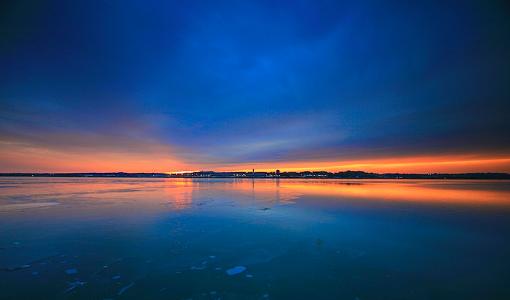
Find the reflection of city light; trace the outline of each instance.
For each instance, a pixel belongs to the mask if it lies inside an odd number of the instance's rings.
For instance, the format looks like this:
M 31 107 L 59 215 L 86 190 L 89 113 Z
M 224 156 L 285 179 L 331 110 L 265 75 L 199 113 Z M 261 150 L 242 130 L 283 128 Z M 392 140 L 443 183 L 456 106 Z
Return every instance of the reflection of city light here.
M 179 180 L 165 180 L 164 190 L 166 195 L 169 196 L 169 203 L 173 209 L 178 210 L 184 209 L 190 207 L 193 201 L 193 181 L 189 179 L 183 179 Z
M 292 201 L 302 195 L 302 192 L 284 188 L 280 188 L 280 181 L 272 179 L 258 179 L 254 180 L 248 179 L 238 179 L 228 182 L 223 182 L 217 187 L 221 187 L 222 192 L 231 193 L 235 196 L 245 199 L 250 198 L 259 202 L 280 202 L 280 203 Z

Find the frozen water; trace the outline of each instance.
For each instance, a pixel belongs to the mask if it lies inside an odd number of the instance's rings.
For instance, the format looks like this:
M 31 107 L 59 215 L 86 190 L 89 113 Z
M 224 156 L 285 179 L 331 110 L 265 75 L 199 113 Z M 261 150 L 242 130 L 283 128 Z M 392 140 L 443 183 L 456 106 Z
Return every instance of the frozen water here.
M 0 210 L 0 271 L 1 299 L 47 299 L 62 298 L 85 299 L 219 299 L 356 299 L 510 299 L 508 264 L 510 225 L 510 181 L 332 180 L 159 179 L 145 178 L 0 178 L 0 205 L 31 204 Z M 36 207 L 30 203 L 60 203 Z M 195 203 L 208 203 L 200 207 Z
M 118 295 L 120 296 L 121 295 L 134 285 L 134 282 L 129 283 L 131 284 L 125 286 L 120 289 L 119 290 L 117 294 Z
M 79 280 L 76 281 L 68 283 L 68 287 L 69 286 L 64 292 L 65 293 L 67 293 L 77 288 L 85 285 L 87 283 Z
M 241 273 L 245 271 L 246 269 L 246 267 L 242 266 L 237 266 L 226 270 L 226 273 L 230 276 L 236 275 Z

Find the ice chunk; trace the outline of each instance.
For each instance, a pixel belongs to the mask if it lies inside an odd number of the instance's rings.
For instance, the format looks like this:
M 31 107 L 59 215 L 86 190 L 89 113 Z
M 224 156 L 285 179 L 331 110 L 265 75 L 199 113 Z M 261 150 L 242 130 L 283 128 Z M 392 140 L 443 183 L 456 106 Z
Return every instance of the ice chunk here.
M 69 269 L 68 268 L 65 272 L 66 274 L 71 275 L 76 274 L 78 273 L 77 269 L 73 268 Z
M 64 291 L 64 293 L 70 292 L 71 291 L 80 286 L 82 286 L 86 284 L 86 282 L 80 281 L 78 280 L 73 282 L 67 283 L 69 284 L 69 288 Z
M 127 289 L 131 288 L 134 284 L 134 282 L 132 282 L 128 285 L 123 287 L 118 291 L 117 295 L 119 295 L 119 296 L 123 294 Z
M 18 267 L 13 267 L 1 268 L 0 266 L 0 271 L 5 271 L 10 272 L 17 271 L 23 269 L 29 268 L 32 266 L 28 264 L 24 264 L 26 265 L 16 266 Z
M 246 267 L 242 266 L 238 266 L 231 268 L 227 270 L 226 269 L 226 273 L 230 276 L 236 275 L 241 273 L 245 271 L 246 269 Z

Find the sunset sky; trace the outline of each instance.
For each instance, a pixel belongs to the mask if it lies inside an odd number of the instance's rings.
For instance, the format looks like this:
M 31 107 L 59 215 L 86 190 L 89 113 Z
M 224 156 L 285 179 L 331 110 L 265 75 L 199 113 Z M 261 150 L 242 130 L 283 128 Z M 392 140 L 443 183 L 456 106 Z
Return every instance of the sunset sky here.
M 193 170 L 330 170 L 361 170 L 379 172 L 472 172 L 487 171 L 510 172 L 510 7 L 503 1 L 397 1 L 116 1 L 19 1 L 2 2 L 0 8 L 0 172 L 167 172 Z

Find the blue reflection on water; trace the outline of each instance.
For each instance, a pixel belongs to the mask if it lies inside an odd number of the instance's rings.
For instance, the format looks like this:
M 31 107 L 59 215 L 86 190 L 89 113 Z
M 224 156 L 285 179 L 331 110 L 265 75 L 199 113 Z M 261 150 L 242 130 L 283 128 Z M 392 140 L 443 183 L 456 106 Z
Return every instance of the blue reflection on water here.
M 65 178 L 0 178 L 0 298 L 45 298 L 102 299 L 106 298 L 237 299 L 302 299 L 509 299 L 510 259 L 510 181 L 378 181 L 306 180 L 165 179 Z M 244 270 L 231 277 L 227 271 L 240 267 Z

